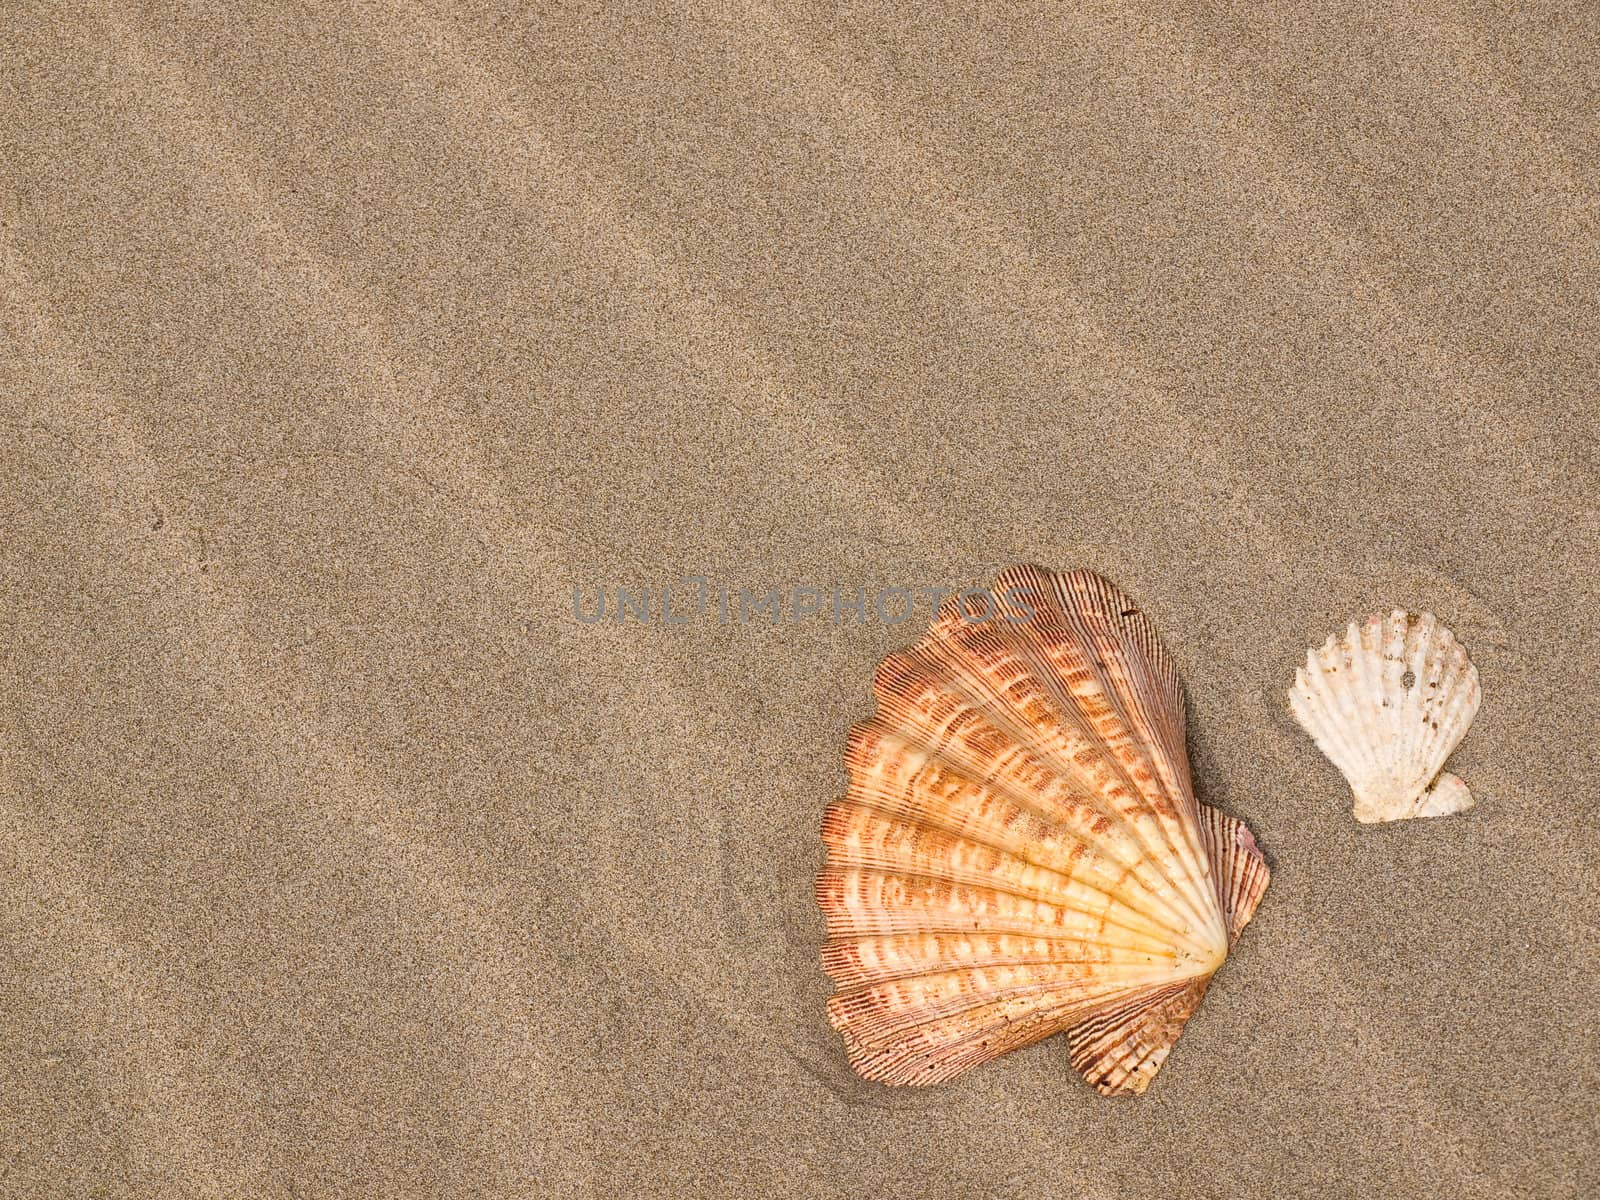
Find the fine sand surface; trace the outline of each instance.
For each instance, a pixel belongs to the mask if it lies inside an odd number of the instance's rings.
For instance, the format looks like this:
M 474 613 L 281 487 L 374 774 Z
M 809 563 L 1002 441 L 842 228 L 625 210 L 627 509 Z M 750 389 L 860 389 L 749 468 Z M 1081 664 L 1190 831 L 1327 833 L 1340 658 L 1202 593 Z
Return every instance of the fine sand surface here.
M 710 4 L 585 6 L 402 2 L 347 5 L 3 5 L 0 104 L 0 1197 L 1574 1197 L 1593 1194 L 1600 1141 L 1600 832 L 1599 378 L 1600 12 L 1594 4 L 1331 6 L 989 6 Z M 1111 1102 L 1080 1082 L 1058 1037 L 929 1091 L 858 1080 L 826 1018 L 813 887 L 823 806 L 842 790 L 844 731 L 867 714 L 873 665 L 927 625 L 925 600 L 909 622 L 717 620 L 717 591 L 979 585 L 1014 561 L 1100 570 L 1151 613 L 1181 668 L 1199 796 L 1248 821 L 1274 865 L 1272 890 L 1147 1096 Z M 1453 764 L 1480 802 L 1451 819 L 1358 827 L 1341 779 L 1290 720 L 1282 694 L 1306 648 L 1352 617 L 1393 605 L 1438 612 L 1472 651 L 1486 700 Z M 651 589 L 650 622 L 575 621 L 574 590 Z M 680 625 L 660 621 L 659 589 L 687 575 L 709 579 L 709 611 L 679 587 Z

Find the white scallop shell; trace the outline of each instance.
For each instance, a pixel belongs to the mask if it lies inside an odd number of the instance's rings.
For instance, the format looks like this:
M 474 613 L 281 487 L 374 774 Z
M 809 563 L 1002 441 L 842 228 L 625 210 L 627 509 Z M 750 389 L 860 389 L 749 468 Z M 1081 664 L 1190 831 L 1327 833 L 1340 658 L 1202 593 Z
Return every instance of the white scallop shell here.
M 1479 677 L 1464 648 L 1433 614 L 1396 610 L 1387 617 L 1374 615 L 1329 638 L 1320 650 L 1311 650 L 1288 695 L 1293 715 L 1350 783 L 1354 797 L 1353 816 L 1365 823 L 1450 814 L 1470 808 L 1474 801 L 1465 783 L 1440 769 L 1470 727 L 1480 702 Z

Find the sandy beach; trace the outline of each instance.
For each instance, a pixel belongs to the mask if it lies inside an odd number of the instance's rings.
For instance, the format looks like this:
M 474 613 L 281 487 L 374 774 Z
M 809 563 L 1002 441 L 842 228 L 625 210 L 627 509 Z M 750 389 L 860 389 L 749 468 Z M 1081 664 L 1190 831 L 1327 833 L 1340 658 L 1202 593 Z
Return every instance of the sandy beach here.
M 1600 14 L 1592 4 L 1058 6 L 712 4 L 541 6 L 396 1 L 329 8 L 8 4 L 0 23 L 0 613 L 0 1197 L 375 1197 L 1572 1197 L 1600 1187 L 1600 793 L 1595 750 L 1600 706 Z M 1011 562 L 1101 571 L 1153 617 L 1183 676 L 1197 793 L 1251 826 L 1274 870 L 1268 896 L 1147 1096 L 1108 1101 L 1084 1086 L 1055 1037 L 934 1089 L 892 1089 L 856 1078 L 827 1019 L 814 881 L 823 807 L 844 789 L 844 733 L 869 713 L 874 665 L 927 628 L 918 588 L 982 585 Z M 1466 644 L 1482 676 L 1483 710 L 1451 763 L 1479 803 L 1451 818 L 1359 827 L 1343 780 L 1292 721 L 1283 695 L 1308 647 L 1369 610 L 1434 611 Z

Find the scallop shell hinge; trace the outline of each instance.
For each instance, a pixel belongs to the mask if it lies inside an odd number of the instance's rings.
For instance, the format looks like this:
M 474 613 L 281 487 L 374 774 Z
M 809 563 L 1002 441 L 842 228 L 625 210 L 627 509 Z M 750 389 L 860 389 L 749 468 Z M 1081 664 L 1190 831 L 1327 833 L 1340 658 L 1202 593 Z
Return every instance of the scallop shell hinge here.
M 1433 614 L 1396 610 L 1387 617 L 1375 615 L 1330 637 L 1320 649 L 1308 652 L 1306 665 L 1298 670 L 1288 698 L 1294 717 L 1345 777 L 1353 792 L 1353 815 L 1364 824 L 1449 814 L 1470 808 L 1474 800 L 1464 781 L 1441 769 L 1470 726 L 1480 702 L 1479 677 L 1464 648 Z
M 1057 1032 L 1066 1032 L 1071 1063 L 1103 1094 L 1142 1093 L 1165 1059 L 1268 884 L 1268 869 L 1248 828 L 1194 799 L 1185 747 L 1185 705 L 1174 669 L 1149 620 L 1129 598 L 1095 574 L 1016 567 L 995 582 L 996 612 L 975 623 L 948 601 L 922 641 L 883 660 L 875 680 L 876 713 L 851 731 L 846 752 L 848 793 L 828 808 L 822 827 L 829 859 L 816 884 L 828 931 L 822 962 L 838 987 L 827 1009 L 860 1075 L 891 1084 L 933 1084 Z

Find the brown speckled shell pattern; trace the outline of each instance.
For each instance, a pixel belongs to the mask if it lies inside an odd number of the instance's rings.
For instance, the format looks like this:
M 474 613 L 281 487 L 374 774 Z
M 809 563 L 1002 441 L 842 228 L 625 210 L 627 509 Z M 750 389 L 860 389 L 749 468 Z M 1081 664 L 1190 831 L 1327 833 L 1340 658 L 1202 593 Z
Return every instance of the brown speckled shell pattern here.
M 883 660 L 874 685 L 877 713 L 851 730 L 846 753 L 849 791 L 828 809 L 822 827 L 829 858 L 816 884 L 829 935 L 822 964 L 838 986 L 828 1011 L 860 1075 L 893 1084 L 937 1084 L 1002 1054 L 1065 1030 L 1072 1064 L 1104 1094 L 1143 1092 L 1268 885 L 1268 869 L 1245 826 L 1194 800 L 1186 754 L 1183 696 L 1171 663 L 1150 622 L 1126 596 L 1096 574 L 1017 567 L 1002 573 L 991 589 L 996 609 L 985 621 L 969 621 L 952 599 L 918 643 Z

